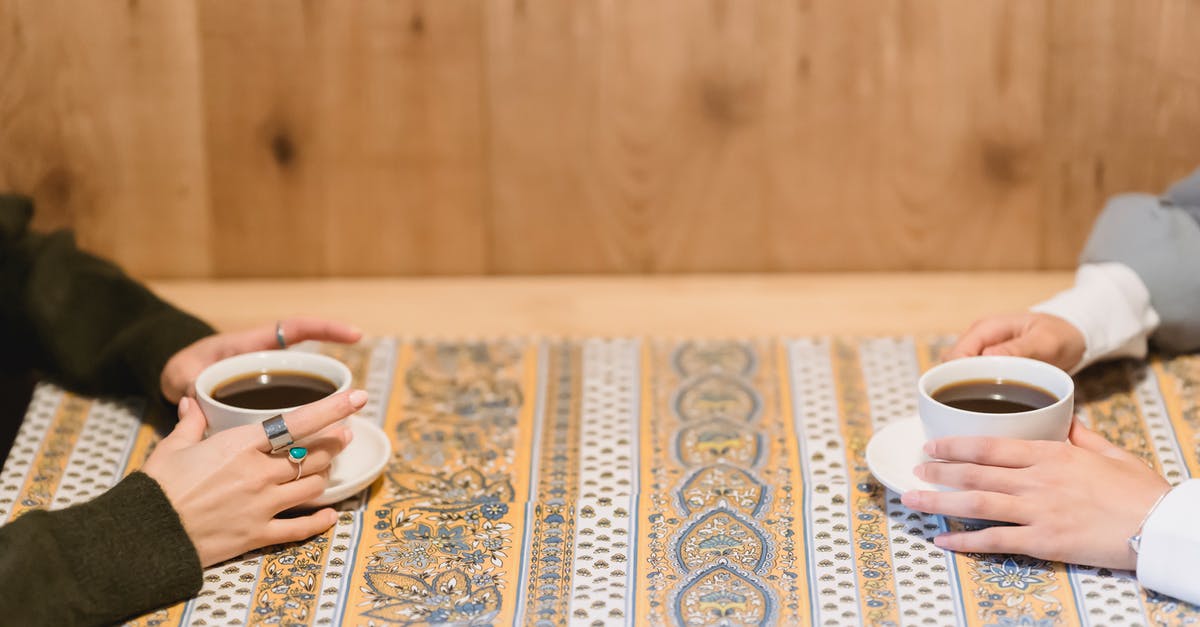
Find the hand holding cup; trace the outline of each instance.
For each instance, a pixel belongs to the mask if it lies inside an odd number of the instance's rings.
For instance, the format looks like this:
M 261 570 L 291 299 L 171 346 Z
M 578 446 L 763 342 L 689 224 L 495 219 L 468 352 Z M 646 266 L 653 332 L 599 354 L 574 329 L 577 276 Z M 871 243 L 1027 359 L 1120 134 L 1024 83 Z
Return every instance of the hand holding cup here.
M 296 479 L 296 467 L 285 455 L 273 454 L 262 425 L 256 422 L 224 430 L 204 439 L 207 423 L 197 404 L 184 397 L 180 403 L 180 421 L 172 433 L 162 440 L 141 470 L 156 480 L 175 508 L 205 567 L 263 546 L 305 539 L 327 529 L 336 522 L 336 513 L 331 507 L 293 518 L 276 518 L 277 514 L 314 499 L 326 488 L 325 472 L 334 457 L 351 441 L 351 431 L 337 423 L 363 407 L 367 399 L 366 391 L 356 390 L 339 393 L 285 414 L 288 429 L 297 442 L 303 442 L 308 452 L 303 464 L 303 476 Z

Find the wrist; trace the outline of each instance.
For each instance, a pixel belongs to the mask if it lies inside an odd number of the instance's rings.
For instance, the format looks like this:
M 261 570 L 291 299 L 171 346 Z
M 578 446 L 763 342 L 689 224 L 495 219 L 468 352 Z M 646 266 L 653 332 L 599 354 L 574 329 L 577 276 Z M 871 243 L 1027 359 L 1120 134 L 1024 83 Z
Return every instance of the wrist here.
M 1083 363 L 1087 350 L 1087 340 L 1084 334 L 1075 323 L 1056 314 L 1043 312 L 1034 312 L 1041 320 L 1041 324 L 1047 331 L 1051 339 L 1050 345 L 1052 349 L 1049 353 L 1051 362 L 1055 365 L 1068 372 L 1074 372 Z
M 1070 372 L 1074 373 L 1097 361 L 1122 357 L 1144 358 L 1147 350 L 1147 339 L 1158 324 L 1158 315 L 1150 305 L 1148 292 L 1136 274 L 1127 267 L 1117 263 L 1084 264 L 1078 269 L 1075 285 L 1032 307 L 1031 311 L 1053 315 L 1067 321 L 1076 328 L 1084 340 L 1084 349 L 1081 358 Z
M 1133 534 L 1128 537 L 1127 542 L 1128 546 L 1134 557 L 1135 563 L 1137 554 L 1140 553 L 1142 536 L 1147 522 L 1162 503 L 1173 488 L 1168 485 L 1153 502 L 1145 512 Z

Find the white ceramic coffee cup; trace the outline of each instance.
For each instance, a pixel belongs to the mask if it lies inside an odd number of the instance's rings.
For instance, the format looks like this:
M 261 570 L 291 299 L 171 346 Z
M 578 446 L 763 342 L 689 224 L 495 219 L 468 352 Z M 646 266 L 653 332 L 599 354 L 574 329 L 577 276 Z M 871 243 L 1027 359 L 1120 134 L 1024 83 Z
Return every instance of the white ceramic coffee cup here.
M 976 356 L 953 360 L 934 367 L 921 376 L 918 383 L 918 409 L 927 440 L 951 436 L 991 436 L 1018 439 L 1063 441 L 1067 439 L 1073 416 L 1074 382 L 1066 372 L 1052 365 L 1028 358 L 1005 356 Z M 981 379 L 1023 383 L 1044 389 L 1059 399 L 1047 407 L 1016 413 L 982 413 L 955 408 L 936 401 L 931 395 L 949 384 Z
M 197 399 L 207 419 L 209 434 L 252 423 L 258 423 L 275 415 L 296 409 L 292 407 L 262 410 L 242 408 L 219 402 L 212 397 L 213 390 L 227 381 L 247 375 L 277 371 L 286 371 L 306 373 L 326 379 L 336 386 L 336 393 L 347 390 L 353 380 L 349 369 L 340 361 L 324 355 L 299 351 L 271 350 L 242 354 L 219 361 L 204 369 L 197 378 L 195 383 Z

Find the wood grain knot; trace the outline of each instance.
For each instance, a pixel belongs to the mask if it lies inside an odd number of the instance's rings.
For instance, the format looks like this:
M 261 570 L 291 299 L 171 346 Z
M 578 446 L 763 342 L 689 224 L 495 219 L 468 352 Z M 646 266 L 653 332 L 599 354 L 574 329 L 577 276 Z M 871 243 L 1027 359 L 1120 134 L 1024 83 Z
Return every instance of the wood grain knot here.
M 799 79 L 803 80 L 808 79 L 811 75 L 811 59 L 806 55 L 798 57 L 796 68 L 796 72 Z
M 61 167 L 54 167 L 41 177 L 36 186 L 34 196 L 39 201 L 39 205 L 43 205 L 57 209 L 66 208 L 69 204 L 74 192 L 75 185 L 74 178 L 69 171 Z
M 272 155 L 276 163 L 282 168 L 288 168 L 296 161 L 297 155 L 297 149 L 291 137 L 285 132 L 276 132 L 271 137 L 269 143 Z
M 701 108 L 706 118 L 722 127 L 739 127 L 753 119 L 757 103 L 755 99 L 756 88 L 748 82 L 739 83 L 723 80 L 709 80 L 701 81 L 699 91 Z
M 1022 181 L 1026 176 L 1027 162 L 1026 155 L 1027 151 L 1018 146 L 993 140 L 984 140 L 980 146 L 980 158 L 984 177 L 1000 186 L 1006 186 Z

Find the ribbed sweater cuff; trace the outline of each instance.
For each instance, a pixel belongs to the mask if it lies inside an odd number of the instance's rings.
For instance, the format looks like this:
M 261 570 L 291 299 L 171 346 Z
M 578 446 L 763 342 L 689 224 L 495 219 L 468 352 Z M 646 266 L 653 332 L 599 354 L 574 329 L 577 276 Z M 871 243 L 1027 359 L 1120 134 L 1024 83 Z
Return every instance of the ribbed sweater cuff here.
M 135 472 L 107 492 L 92 501 L 68 509 L 48 518 L 55 525 L 54 534 L 65 553 L 78 556 L 70 561 L 74 575 L 90 593 L 88 603 L 94 611 L 98 622 L 110 621 L 150 610 L 195 595 L 202 583 L 202 570 L 197 553 L 176 512 L 156 481 L 144 473 Z M 110 615 L 117 607 L 125 610 L 126 615 Z

